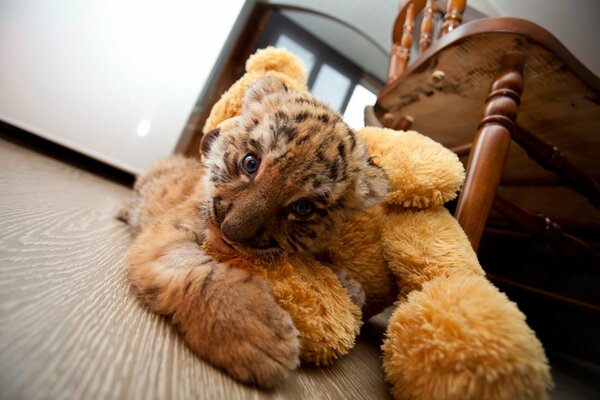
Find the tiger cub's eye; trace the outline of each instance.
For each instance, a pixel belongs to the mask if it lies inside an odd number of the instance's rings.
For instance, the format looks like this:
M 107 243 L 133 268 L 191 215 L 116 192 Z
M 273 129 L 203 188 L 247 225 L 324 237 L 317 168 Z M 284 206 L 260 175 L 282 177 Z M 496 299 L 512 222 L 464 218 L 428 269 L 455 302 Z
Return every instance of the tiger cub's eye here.
M 298 217 L 305 218 L 309 217 L 313 212 L 314 208 L 313 209 L 313 204 L 309 201 L 305 199 L 301 199 L 294 203 L 291 208 L 292 210 Z
M 247 154 L 242 158 L 241 163 L 241 167 L 244 172 L 248 175 L 253 177 L 256 173 L 259 167 L 260 163 L 259 159 L 254 155 L 252 154 Z

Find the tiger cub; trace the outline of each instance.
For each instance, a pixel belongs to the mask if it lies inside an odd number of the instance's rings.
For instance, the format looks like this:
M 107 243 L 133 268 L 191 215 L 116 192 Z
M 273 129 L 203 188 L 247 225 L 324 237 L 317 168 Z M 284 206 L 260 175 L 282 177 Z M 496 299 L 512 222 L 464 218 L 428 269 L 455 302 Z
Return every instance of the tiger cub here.
M 179 329 L 190 348 L 200 357 L 221 368 L 237 379 L 264 387 L 271 387 L 299 365 L 299 346 L 298 334 L 289 315 L 277 303 L 261 278 L 219 262 L 202 250 L 203 243 L 224 254 L 238 253 L 275 259 L 281 253 L 301 253 L 312 257 L 326 250 L 331 232 L 336 223 L 354 212 L 382 201 L 387 192 L 388 184 L 386 175 L 369 157 L 364 144 L 331 108 L 307 94 L 293 91 L 276 79 L 264 78 L 255 82 L 247 91 L 243 111 L 232 127 L 207 133 L 201 143 L 202 161 L 174 157 L 162 161 L 135 182 L 135 200 L 122 210 L 120 217 L 131 225 L 136 236 L 128 255 L 128 276 L 136 295 L 154 311 L 167 317 Z

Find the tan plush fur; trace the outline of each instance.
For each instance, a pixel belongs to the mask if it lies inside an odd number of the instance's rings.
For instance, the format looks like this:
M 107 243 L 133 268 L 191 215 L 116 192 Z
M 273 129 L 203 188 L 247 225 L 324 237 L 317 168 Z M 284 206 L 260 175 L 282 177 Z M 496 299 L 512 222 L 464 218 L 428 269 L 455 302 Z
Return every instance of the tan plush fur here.
M 175 157 L 160 163 L 136 183 L 136 199 L 120 213 L 138 235 L 131 248 L 129 277 L 138 296 L 154 311 L 170 317 L 195 353 L 243 381 L 270 387 L 298 365 L 298 357 L 324 365 L 349 351 L 360 326 L 361 309 L 366 318 L 396 301 L 383 346 L 385 373 L 396 399 L 543 399 L 552 383 L 544 351 L 517 307 L 487 281 L 471 246 L 457 222 L 441 205 L 455 196 L 464 179 L 464 169 L 454 154 L 420 134 L 367 127 L 356 135 L 333 112 L 305 92 L 306 77 L 298 60 L 287 51 L 270 48 L 257 53 L 247 64 L 247 73 L 222 96 L 206 123 L 202 162 Z M 304 225 L 292 211 L 301 199 L 310 199 L 316 209 Z M 239 170 L 248 151 L 259 156 L 260 167 L 252 177 Z M 385 205 L 375 205 L 385 197 Z
M 453 197 L 464 176 L 456 156 L 414 132 L 397 132 L 375 128 L 365 128 L 359 135 L 368 142 L 370 154 L 387 171 L 391 184 L 381 224 L 384 257 L 398 282 L 400 297 L 391 317 L 383 347 L 385 373 L 396 399 L 454 399 L 475 400 L 544 399 L 552 384 L 546 357 L 540 343 L 515 304 L 502 294 L 488 281 L 466 236 L 455 219 L 440 204 Z M 360 282 L 360 270 L 353 277 Z
M 446 208 L 439 206 L 426 209 L 397 210 L 392 207 L 386 216 L 383 231 L 384 252 L 390 268 L 399 279 L 401 292 L 403 296 L 415 290 L 420 290 L 423 284 L 439 276 L 447 276 L 462 272 L 483 275 L 484 273 L 466 235 Z M 398 251 L 398 243 L 402 243 L 402 251 Z
M 518 308 L 481 275 L 457 273 L 447 276 L 441 276 L 423 284 L 422 290 L 411 291 L 406 301 L 400 302 L 390 319 L 386 340 L 383 346 L 385 371 L 396 399 L 460 400 L 467 399 L 543 399 L 551 382 L 544 352 L 535 335 L 525 324 L 525 318 Z
M 411 207 L 422 208 L 438 205 L 442 205 L 446 202 L 455 198 L 462 184 L 465 174 L 464 169 L 455 154 L 449 151 L 440 144 L 414 131 L 401 132 L 382 128 L 366 127 L 360 131 L 360 136 L 370 144 L 369 151 L 371 155 L 378 164 L 385 165 L 385 170 L 390 171 L 390 190 L 386 198 L 387 203 L 400 205 L 407 208 Z
M 307 91 L 306 85 L 307 75 L 304 66 L 301 61 L 284 49 L 277 49 L 269 46 L 268 48 L 259 50 L 246 61 L 246 73 L 233 85 L 222 96 L 212 109 L 210 114 L 205 123 L 203 131 L 207 132 L 217 127 L 221 122 L 240 115 L 243 107 L 244 97 L 248 87 L 254 83 L 257 79 L 264 77 L 271 77 L 277 79 L 285 84 L 290 88 L 297 91 L 303 92 Z
M 357 214 L 350 220 L 341 221 L 338 225 L 330 247 L 328 256 L 332 264 L 344 269 L 356 280 L 360 283 L 365 293 L 366 300 L 362 311 L 365 319 L 377 314 L 390 305 L 396 300 L 398 292 L 398 284 L 385 256 L 384 251 L 384 243 L 382 239 L 382 230 L 386 216 L 384 207 L 376 206 Z

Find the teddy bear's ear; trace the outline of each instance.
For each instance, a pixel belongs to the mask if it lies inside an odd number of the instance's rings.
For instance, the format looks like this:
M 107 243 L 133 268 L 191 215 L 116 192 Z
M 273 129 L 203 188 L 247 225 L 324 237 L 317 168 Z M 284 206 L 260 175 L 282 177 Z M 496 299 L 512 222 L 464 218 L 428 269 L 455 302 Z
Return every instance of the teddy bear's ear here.
M 258 104 L 262 102 L 264 98 L 274 93 L 287 91 L 288 87 L 278 79 L 270 77 L 264 77 L 255 81 L 248 89 L 245 96 L 244 107 L 246 110 L 254 104 Z
M 308 78 L 306 69 L 304 63 L 300 58 L 284 48 L 275 48 L 271 46 L 259 50 L 246 61 L 246 72 L 260 76 L 265 76 L 272 73 L 278 74 L 282 77 L 287 77 L 290 81 L 298 86 L 305 86 Z
M 219 135 L 220 133 L 220 128 L 216 128 L 204 134 L 203 135 L 200 144 L 200 149 L 199 147 L 200 153 L 204 156 L 206 156 L 209 151 L 212 144 Z
M 389 188 L 389 181 L 387 175 L 384 170 L 375 163 L 371 157 L 366 162 L 364 167 L 361 171 L 355 183 L 355 192 L 358 197 L 358 208 L 368 208 L 384 201 Z

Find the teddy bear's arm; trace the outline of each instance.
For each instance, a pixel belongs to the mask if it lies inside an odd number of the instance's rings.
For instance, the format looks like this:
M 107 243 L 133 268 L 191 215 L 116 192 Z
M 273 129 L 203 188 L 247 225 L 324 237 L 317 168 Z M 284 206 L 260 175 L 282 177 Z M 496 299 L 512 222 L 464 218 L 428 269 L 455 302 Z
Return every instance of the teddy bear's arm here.
M 399 281 L 402 296 L 404 297 L 414 290 L 420 290 L 422 285 L 439 277 L 452 275 L 459 273 L 473 274 L 483 276 L 484 272 L 479 263 L 476 254 L 473 250 L 468 239 L 453 216 L 442 205 L 420 210 L 406 210 L 402 212 L 389 212 L 386 218 L 383 233 L 383 239 L 386 257 L 390 268 Z
M 299 364 L 299 346 L 298 333 L 288 313 L 277 304 L 267 285 L 260 277 L 251 275 L 247 272 L 218 262 L 202 250 L 197 242 L 198 237 L 190 224 L 177 224 L 180 213 L 170 213 L 145 228 L 135 240 L 128 255 L 129 267 L 128 275 L 137 296 L 155 312 L 169 317 L 171 322 L 179 329 L 188 345 L 198 356 L 223 369 L 239 380 L 271 388 Z

